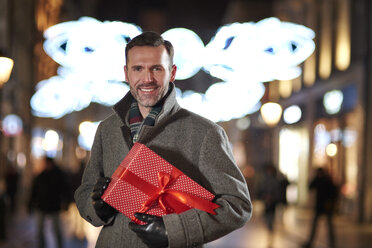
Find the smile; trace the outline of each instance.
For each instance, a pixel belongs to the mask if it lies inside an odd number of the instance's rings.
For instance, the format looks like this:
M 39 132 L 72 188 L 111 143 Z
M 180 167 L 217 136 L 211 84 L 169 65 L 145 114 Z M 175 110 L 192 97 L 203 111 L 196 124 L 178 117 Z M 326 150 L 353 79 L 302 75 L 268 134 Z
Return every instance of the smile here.
M 151 92 L 155 90 L 154 88 L 149 88 L 151 89 L 147 88 L 140 88 L 140 91 L 147 92 Z

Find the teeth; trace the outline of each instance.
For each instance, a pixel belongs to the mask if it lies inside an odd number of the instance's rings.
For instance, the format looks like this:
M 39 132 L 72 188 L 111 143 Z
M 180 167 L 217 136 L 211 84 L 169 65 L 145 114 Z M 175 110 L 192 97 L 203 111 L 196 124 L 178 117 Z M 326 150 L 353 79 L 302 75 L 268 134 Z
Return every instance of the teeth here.
M 140 89 L 145 92 L 149 92 L 153 91 L 153 89 Z
M 141 91 L 148 92 L 150 92 L 154 90 L 155 89 L 147 89 L 141 88 Z

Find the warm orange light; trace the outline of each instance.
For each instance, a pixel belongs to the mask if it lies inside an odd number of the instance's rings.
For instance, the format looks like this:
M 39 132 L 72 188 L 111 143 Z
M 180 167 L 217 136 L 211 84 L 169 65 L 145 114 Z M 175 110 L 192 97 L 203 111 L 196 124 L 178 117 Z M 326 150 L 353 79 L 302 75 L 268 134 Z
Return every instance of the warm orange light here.
M 333 143 L 331 143 L 327 145 L 326 148 L 326 153 L 329 157 L 333 157 L 336 156 L 338 149 L 337 150 L 337 145 Z
M 335 60 L 335 65 L 337 69 L 341 70 L 345 70 L 349 67 L 350 63 L 351 44 L 350 31 L 350 27 L 349 0 L 341 0 L 339 5 L 339 9 L 337 21 L 336 45 Z
M 277 103 L 272 102 L 268 102 L 263 105 L 262 105 L 260 110 L 261 114 L 262 117 L 266 124 L 271 127 L 275 126 L 279 121 L 281 117 L 282 111 L 282 107 Z
M 283 80 L 279 81 L 279 92 L 280 96 L 284 98 L 288 98 L 292 93 L 292 87 L 293 85 L 292 80 Z
M 323 1 L 322 6 L 322 20 L 320 34 L 320 46 L 319 51 L 320 49 L 319 60 L 319 75 L 322 79 L 326 79 L 330 76 L 331 72 L 332 64 L 332 15 L 329 13 L 332 13 L 332 9 L 330 5 L 329 1 Z
M 14 62 L 12 59 L 5 57 L 0 57 L 0 87 L 8 81 L 9 79 L 13 68 Z
M 316 55 L 314 54 L 312 54 L 304 63 L 303 77 L 304 85 L 308 87 L 313 86 L 316 80 Z

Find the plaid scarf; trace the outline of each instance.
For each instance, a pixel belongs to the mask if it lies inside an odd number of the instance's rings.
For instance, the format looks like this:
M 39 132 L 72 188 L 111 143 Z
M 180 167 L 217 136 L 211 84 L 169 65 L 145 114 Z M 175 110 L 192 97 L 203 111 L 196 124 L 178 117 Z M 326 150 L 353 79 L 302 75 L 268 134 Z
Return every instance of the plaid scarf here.
M 129 114 L 128 116 L 131 133 L 133 139 L 133 143 L 134 143 L 138 140 L 138 136 L 143 126 L 143 125 L 154 126 L 155 122 L 155 119 L 160 112 L 162 108 L 162 104 L 159 104 L 153 107 L 147 117 L 144 120 L 141 114 L 138 106 L 138 102 L 134 99 L 129 110 Z

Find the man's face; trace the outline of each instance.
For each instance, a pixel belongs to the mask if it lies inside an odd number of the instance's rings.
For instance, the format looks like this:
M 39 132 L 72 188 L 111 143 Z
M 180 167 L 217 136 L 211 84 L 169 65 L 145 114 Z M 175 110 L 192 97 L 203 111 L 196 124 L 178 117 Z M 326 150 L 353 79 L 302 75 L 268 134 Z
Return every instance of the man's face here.
M 128 51 L 127 65 L 124 67 L 126 80 L 129 84 L 131 93 L 138 102 L 140 110 L 143 116 L 145 113 L 149 113 L 151 109 L 168 91 L 169 83 L 175 81 L 176 67 L 177 66 L 169 64 L 169 57 L 164 46 L 153 47 L 149 46 L 135 46 Z

